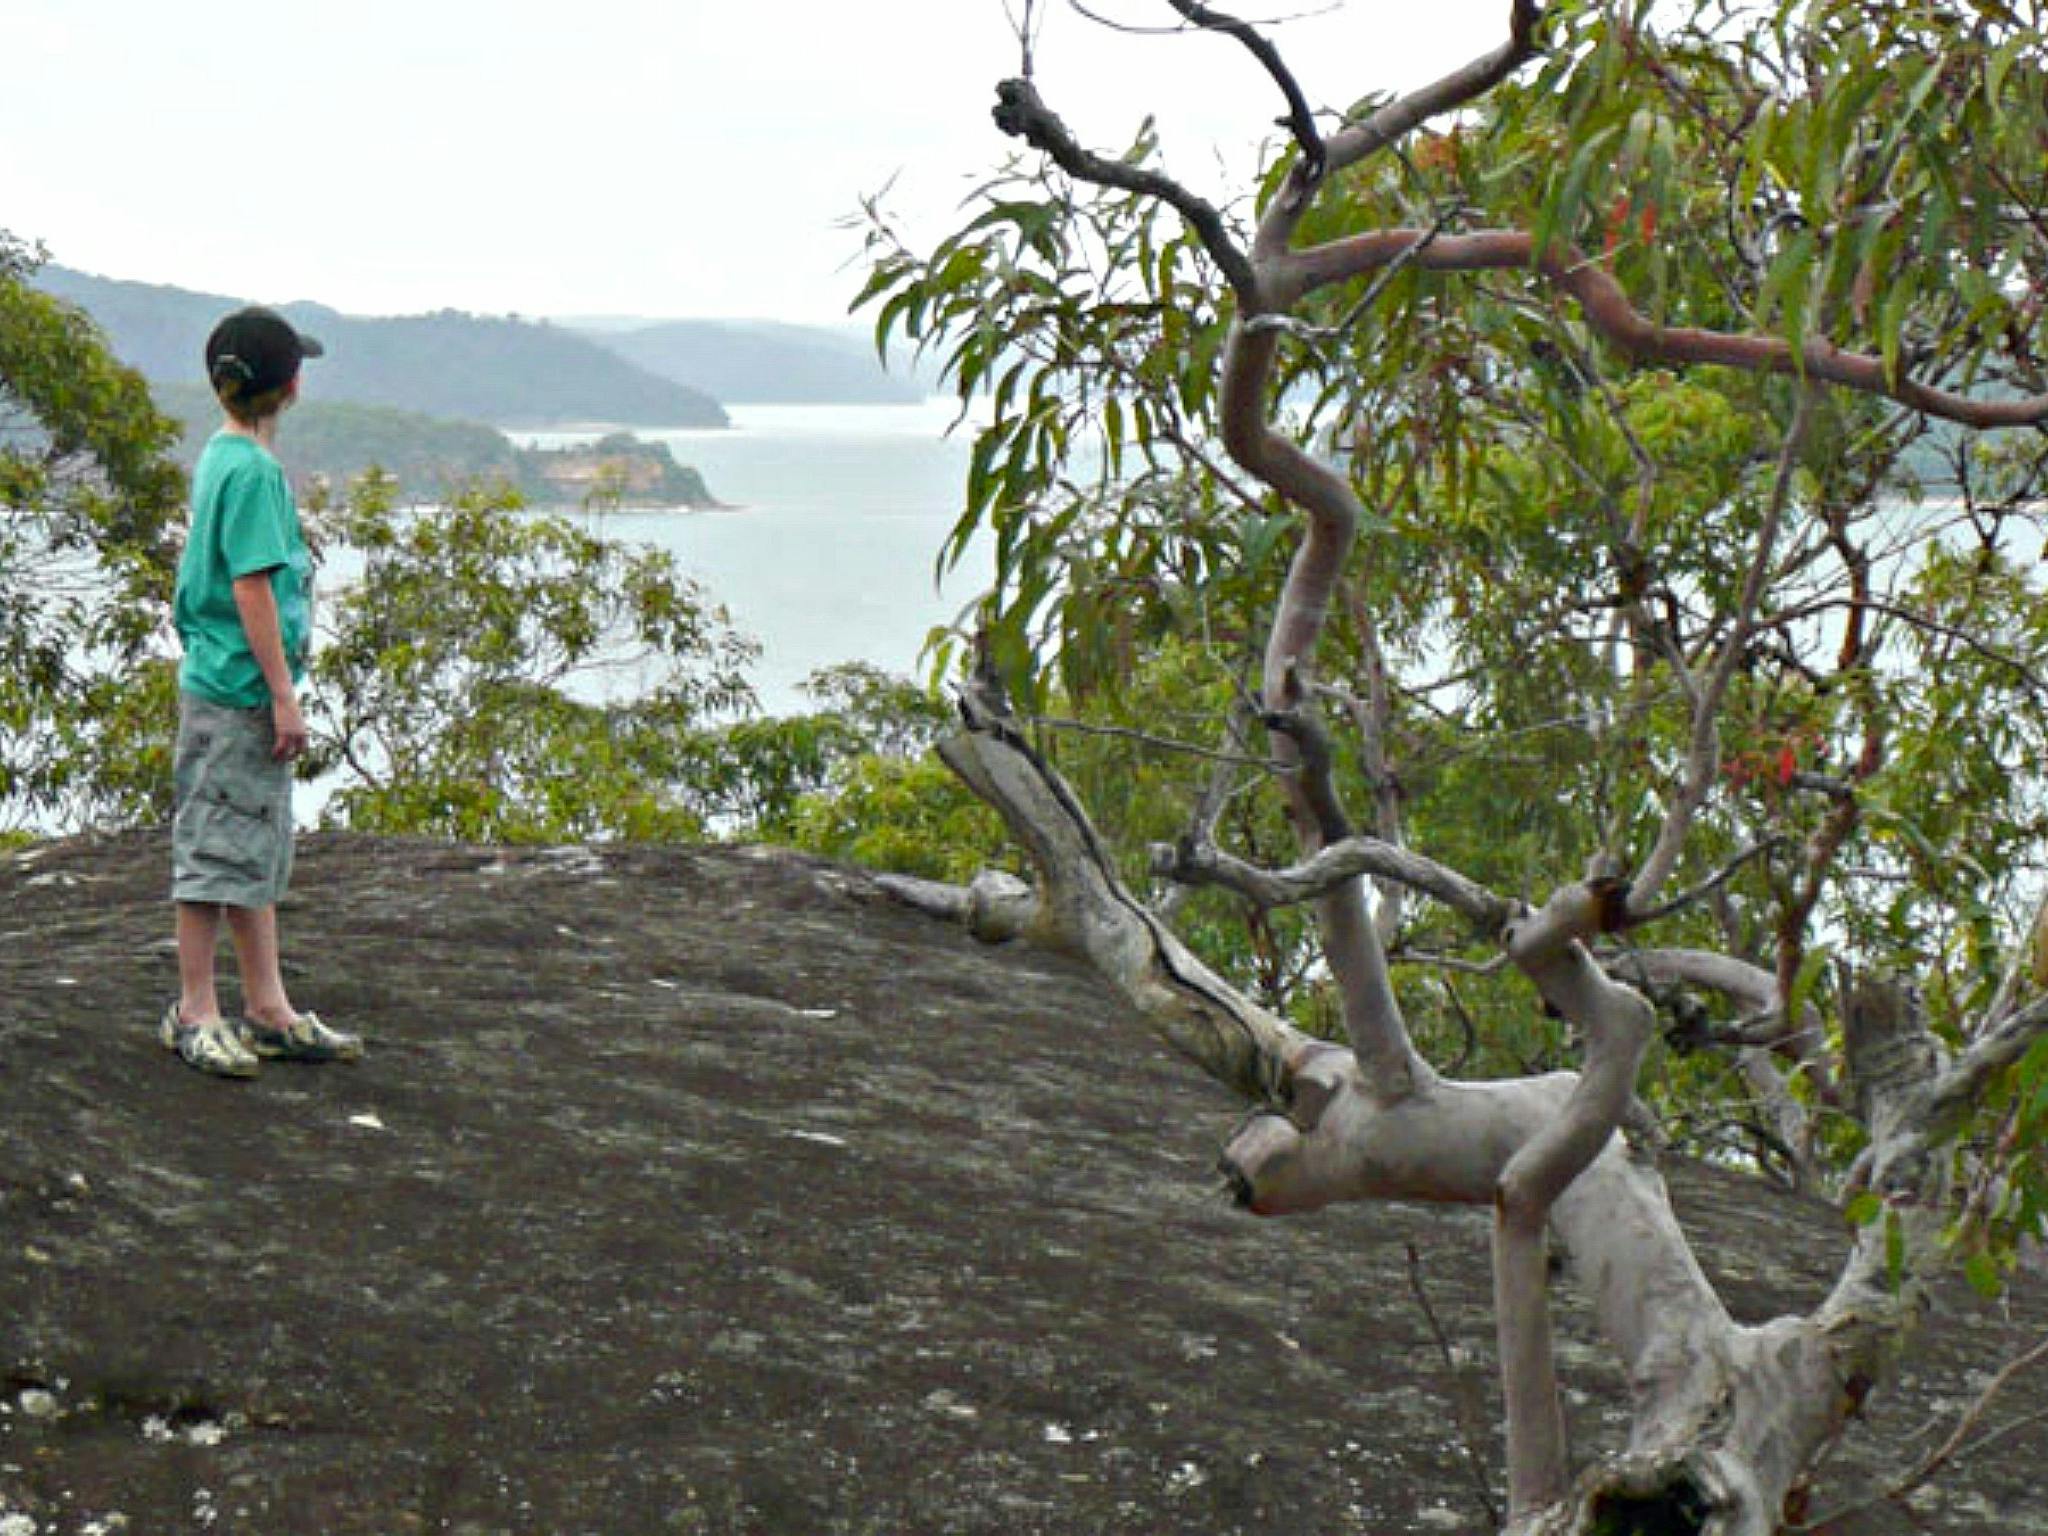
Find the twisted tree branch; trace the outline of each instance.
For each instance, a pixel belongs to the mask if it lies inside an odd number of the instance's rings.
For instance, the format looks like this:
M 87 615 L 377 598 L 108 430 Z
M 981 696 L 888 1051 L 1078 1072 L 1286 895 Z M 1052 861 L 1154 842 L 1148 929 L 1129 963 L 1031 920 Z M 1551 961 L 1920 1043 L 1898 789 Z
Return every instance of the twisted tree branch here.
M 1481 937 L 1496 937 L 1517 910 L 1517 904 L 1488 890 L 1455 871 L 1408 850 L 1373 837 L 1357 836 L 1329 845 L 1295 866 L 1280 871 L 1263 870 L 1207 844 L 1155 845 L 1152 851 L 1153 873 L 1184 883 L 1225 887 L 1267 908 L 1313 901 L 1365 875 L 1397 883 L 1435 899 L 1467 919 Z
M 1290 301 L 1322 287 L 1364 275 L 1404 257 L 1422 271 L 1533 270 L 1574 299 L 1591 328 L 1633 363 L 1714 364 L 1746 371 L 1807 378 L 1889 398 L 1928 415 L 1978 429 L 2048 424 L 2048 393 L 2008 399 L 1973 398 L 1889 373 L 1881 357 L 1846 350 L 1817 337 L 1796 348 L 1780 337 L 1658 325 L 1636 308 L 1627 292 L 1611 274 L 1569 246 L 1537 250 L 1533 235 L 1519 230 L 1486 230 L 1451 236 L 1407 228 L 1380 230 L 1334 241 L 1277 259 L 1274 291 Z
M 1200 29 L 1227 34 L 1248 49 L 1278 85 L 1288 104 L 1286 122 L 1304 158 L 1295 175 L 1303 186 L 1311 187 L 1322 178 L 1327 160 L 1326 150 L 1312 111 L 1299 84 L 1271 41 L 1246 22 L 1215 10 L 1198 0 L 1167 0 L 1174 10 Z
M 1215 207 L 1167 175 L 1099 155 L 1081 145 L 1057 114 L 1047 107 L 1030 79 L 1015 78 L 999 83 L 993 118 L 1000 131 L 1033 145 L 1075 178 L 1092 184 L 1158 198 L 1179 211 L 1247 309 L 1258 307 L 1258 285 L 1250 260 L 1231 237 L 1223 217 Z

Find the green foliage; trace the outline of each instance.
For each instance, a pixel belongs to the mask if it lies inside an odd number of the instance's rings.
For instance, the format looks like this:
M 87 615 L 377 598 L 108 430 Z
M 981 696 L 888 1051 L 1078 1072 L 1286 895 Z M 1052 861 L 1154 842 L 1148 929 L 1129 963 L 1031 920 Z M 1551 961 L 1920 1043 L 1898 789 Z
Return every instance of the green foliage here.
M 147 760 L 166 751 L 173 714 L 152 716 L 161 681 L 143 660 L 168 596 L 175 563 L 173 532 L 184 498 L 184 476 L 167 452 L 177 429 L 155 410 L 141 378 L 116 360 L 87 316 L 31 286 L 41 253 L 0 231 L 0 819 L 52 831 L 138 817 L 156 802 L 145 778 Z
M 883 871 L 965 883 L 983 868 L 1008 866 L 1013 859 L 1002 824 L 939 761 L 931 748 L 950 723 L 949 711 L 928 691 L 863 664 L 846 664 L 815 673 L 804 688 L 822 707 L 815 713 L 769 724 L 831 745 L 832 751 L 818 753 L 806 782 L 786 781 L 798 789 L 752 823 L 757 834 L 816 853 Z
M 983 869 L 1004 867 L 1012 861 L 999 819 L 933 756 L 910 758 L 873 754 L 856 758 L 834 790 L 812 794 L 797 803 L 786 827 L 786 840 L 795 847 L 883 871 L 964 884 Z
M 1204 611 L 1187 600 L 1276 555 L 1279 532 L 1262 504 L 1232 495 L 1212 478 L 1187 475 L 1183 450 L 1198 437 L 1228 316 L 1218 308 L 1197 244 L 1147 199 L 1121 195 L 1075 200 L 1015 168 L 985 189 L 986 210 L 921 259 L 878 223 L 869 239 L 872 274 L 859 302 L 875 304 L 878 346 L 900 338 L 921 349 L 944 345 L 943 369 L 963 400 L 984 396 L 993 418 L 975 440 L 962 514 L 941 558 L 954 563 L 984 529 L 994 535 L 995 581 L 979 619 L 1002 673 L 1041 704 L 1054 683 L 1076 700 L 1116 685 L 1142 649 L 1188 624 L 1249 624 L 1249 615 Z M 1112 502 L 1085 478 L 1067 478 L 1075 459 L 1096 463 L 1120 493 Z M 1130 153 L 1143 160 L 1154 148 L 1148 131 Z
M 364 481 L 336 522 L 336 533 L 362 559 L 362 572 L 333 603 L 332 633 L 314 661 L 315 769 L 342 775 L 325 814 L 329 822 L 364 829 L 503 841 L 690 837 L 704 834 L 714 812 L 701 781 L 706 725 L 751 703 L 741 669 L 753 653 L 665 553 L 621 547 L 555 517 L 524 514 L 504 489 L 465 490 L 444 510 L 411 515 L 393 509 L 389 481 Z M 637 684 L 623 701 L 578 692 L 601 674 L 631 666 Z
M 1337 717 L 1384 691 L 1383 743 L 1403 833 L 1418 850 L 1501 891 L 1538 900 L 1597 860 L 1639 869 L 1680 796 L 1701 797 L 1670 891 L 1714 884 L 1644 941 L 1732 953 L 1828 1015 L 1834 967 L 1911 974 L 1948 1039 L 1981 1027 L 2048 887 L 2041 806 L 2048 803 L 2048 596 L 2040 570 L 2048 457 L 2042 437 L 1974 441 L 1875 398 L 1725 367 L 1643 368 L 1611 350 L 1561 290 L 1530 271 L 1432 272 L 1410 261 L 1310 294 L 1284 319 L 1270 389 L 1284 432 L 1345 472 L 1362 508 L 1360 536 L 1314 661 Z M 1353 167 L 1318 191 L 1296 248 L 1397 229 L 1421 238 L 1523 229 L 1558 272 L 1600 268 L 1654 327 L 1694 327 L 1867 352 L 1890 372 L 1980 397 L 2048 388 L 2048 204 L 2039 169 L 2048 130 L 2048 66 L 2035 33 L 1995 0 L 1878 8 L 1841 0 L 1674 7 L 1584 1 L 1547 6 L 1543 55 L 1474 110 Z M 939 354 L 967 412 L 985 413 L 948 559 L 986 538 L 996 556 L 974 643 L 1030 711 L 1217 748 L 1229 703 L 1249 687 L 1300 526 L 1296 511 L 1222 457 L 1217 379 L 1235 303 L 1178 215 L 1151 199 L 1074 184 L 1053 165 L 1019 160 L 990 182 L 959 231 L 923 252 L 875 220 L 865 293 L 879 345 L 904 341 Z M 1435 1054 L 1487 1072 L 1564 1064 L 1570 1044 L 1513 980 L 1437 965 L 1485 958 L 1440 910 L 1414 905 L 1394 946 L 1412 1027 Z M 1133 740 L 1061 734 L 1052 750 L 1141 882 L 1138 848 L 1185 831 L 1204 774 Z M 1674 1042 L 1645 1079 L 1675 1123 L 1774 1134 L 1712 1043 L 1744 1021 L 1728 998 L 1668 995 Z M 1255 862 L 1293 857 L 1271 799 L 1247 792 L 1230 800 L 1218 840 Z M 1994 1163 L 2031 1231 L 2045 1219 L 2025 1198 L 2011 1104 L 1989 1104 L 1962 1140 Z M 1180 916 L 1208 957 L 1243 980 L 1260 948 L 1245 916 L 1190 903 Z M 1842 1168 L 1861 1138 L 1801 1068 L 1788 1089 L 1814 1110 L 1818 1155 Z M 1291 1006 L 1311 1016 L 1321 977 L 1307 934 L 1272 944 Z M 1378 803 L 1369 755 L 1340 729 L 1336 787 L 1355 810 Z M 1700 756 L 1691 701 L 1723 665 L 1729 681 Z M 1279 154 L 1260 180 L 1262 205 L 1279 193 L 1292 157 Z M 1161 170 L 1149 130 L 1125 158 Z M 1213 669 L 1194 686 L 1185 653 Z
M 448 508 L 406 513 L 394 505 L 390 481 L 370 476 L 327 522 L 338 546 L 362 565 L 343 585 L 313 670 L 314 773 L 331 775 L 323 820 L 352 829 L 494 841 L 773 839 L 893 866 L 874 852 L 891 834 L 849 824 L 879 773 L 926 749 L 946 717 L 917 687 L 855 663 L 822 672 L 806 686 L 821 708 L 783 718 L 756 717 L 742 670 L 754 653 L 665 553 L 623 545 L 561 518 L 527 512 L 504 486 L 459 489 Z M 954 858 L 992 846 L 986 811 L 932 819 L 928 834 Z

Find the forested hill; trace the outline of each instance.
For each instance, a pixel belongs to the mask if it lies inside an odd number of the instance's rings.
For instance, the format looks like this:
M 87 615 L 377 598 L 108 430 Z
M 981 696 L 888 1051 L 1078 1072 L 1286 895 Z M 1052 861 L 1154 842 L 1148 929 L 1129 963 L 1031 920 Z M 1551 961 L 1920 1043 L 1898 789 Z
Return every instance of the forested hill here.
M 699 508 L 719 505 L 697 469 L 678 463 L 667 444 L 617 432 L 590 444 L 553 450 L 520 447 L 498 429 L 479 423 L 447 420 L 384 406 L 310 398 L 285 414 L 279 429 L 279 454 L 302 492 L 317 479 L 345 487 L 374 466 L 394 478 L 402 503 L 444 501 L 466 484 L 509 485 L 535 506 L 574 506 L 608 491 L 630 507 Z M 156 384 L 151 388 L 158 405 L 186 427 L 178 455 L 190 467 L 222 418 L 210 392 L 198 384 Z
M 908 365 L 893 357 L 886 368 L 865 339 L 827 329 L 762 321 L 678 320 L 587 328 L 591 338 L 648 371 L 710 392 L 730 404 L 893 404 L 918 402 L 925 392 Z M 582 329 L 574 319 L 562 323 Z
M 311 302 L 279 305 L 280 311 L 327 344 L 310 392 L 319 398 L 388 406 L 430 415 L 521 426 L 603 423 L 650 427 L 714 427 L 730 424 L 717 400 L 698 389 L 652 373 L 576 331 L 552 324 L 444 311 L 427 315 L 385 318 L 353 317 Z M 220 316 L 244 300 L 171 287 L 108 279 L 50 265 L 37 273 L 36 285 L 87 310 L 107 333 L 116 353 L 154 382 L 200 384 L 204 338 Z

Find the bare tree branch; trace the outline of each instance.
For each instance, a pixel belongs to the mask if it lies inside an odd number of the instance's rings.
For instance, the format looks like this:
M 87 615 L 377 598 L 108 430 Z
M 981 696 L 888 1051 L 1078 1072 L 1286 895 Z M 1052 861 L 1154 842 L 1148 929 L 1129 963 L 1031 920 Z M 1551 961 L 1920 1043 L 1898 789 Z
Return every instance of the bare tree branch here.
M 965 887 L 887 872 L 874 876 L 877 886 L 905 905 L 936 918 L 961 925 L 983 942 L 998 943 L 1028 934 L 1037 922 L 1040 907 L 1035 893 L 1027 883 L 998 871 L 984 871 Z
M 1166 0 L 1171 7 L 1197 27 L 1229 35 L 1250 51 L 1279 87 L 1288 104 L 1287 124 L 1305 159 L 1298 175 L 1302 184 L 1310 187 L 1321 180 L 1328 156 L 1313 114 L 1299 84 L 1271 41 L 1246 22 L 1217 11 L 1198 0 Z
M 1270 414 L 1277 336 L 1247 332 L 1240 318 L 1226 344 L 1218 400 L 1223 440 L 1233 460 L 1307 514 L 1306 528 L 1282 588 L 1265 648 L 1260 691 L 1269 717 L 1283 719 L 1298 712 L 1306 697 L 1317 652 L 1364 510 L 1347 477 L 1321 462 L 1275 428 Z M 1410 1040 L 1362 886 L 1354 879 L 1317 897 L 1316 914 L 1326 962 L 1336 983 L 1346 1034 L 1379 1091 L 1395 1098 L 1414 1091 L 1433 1076 Z M 1278 734 L 1275 753 L 1310 770 L 1283 778 L 1296 835 L 1310 854 L 1331 840 L 1326 830 L 1344 822 L 1328 784 L 1303 759 L 1300 742 Z
M 1180 212 L 1247 309 L 1258 307 L 1257 283 L 1251 262 L 1231 237 L 1221 214 L 1215 207 L 1166 175 L 1095 154 L 1081 145 L 1059 117 L 1044 104 L 1031 80 L 1019 78 L 999 83 L 993 118 L 1002 133 L 1021 138 L 1047 155 L 1071 175 L 1092 184 L 1158 198 Z
M 2018 1061 L 2036 1039 L 2048 1033 L 2048 996 L 2011 1014 L 1977 1040 L 1934 1085 L 1931 1110 L 1935 1122 L 1945 1127 L 1969 1111 L 1989 1079 Z
M 1721 761 L 1719 741 L 1721 704 L 1746 659 L 1781 527 L 1789 506 L 1792 476 L 1811 415 L 1811 392 L 1801 391 L 1792 421 L 1785 431 L 1769 500 L 1730 629 L 1718 657 L 1693 702 L 1692 730 L 1680 788 L 1664 819 L 1655 846 L 1637 876 L 1629 898 L 1630 915 L 1638 917 L 1681 860 L 1696 816 L 1712 791 Z
M 1723 864 L 1721 868 L 1694 886 L 1656 907 L 1638 912 L 1631 907 L 1628 919 L 1630 927 L 1648 925 L 1673 915 L 1703 900 L 1728 883 L 1744 866 L 1780 845 L 1783 840 L 1773 836 L 1751 845 Z
M 1509 37 L 1496 48 L 1425 87 L 1376 110 L 1363 121 L 1348 125 L 1328 141 L 1327 174 L 1334 174 L 1393 144 L 1422 124 L 1479 99 L 1534 56 L 1541 7 L 1537 0 L 1511 0 Z M 1262 257 L 1285 249 L 1314 184 L 1305 181 L 1290 197 L 1279 200 L 1275 214 L 1261 232 L 1257 250 Z
M 1567 1454 L 1548 1310 L 1547 1230 L 1556 1204 L 1605 1149 L 1630 1112 L 1643 1056 L 1653 1033 L 1654 1012 L 1639 993 L 1610 979 L 1575 938 L 1554 942 L 1570 928 L 1552 923 L 1556 900 L 1526 923 L 1512 921 L 1502 934 L 1506 950 L 1552 1008 L 1580 1029 L 1586 1042 L 1581 1070 L 1562 1109 L 1521 1146 L 1503 1169 L 1495 1192 L 1493 1242 L 1494 1289 L 1507 1423 L 1511 1515 L 1523 1515 L 1561 1499 L 1568 1479 Z M 1565 893 L 1568 908 L 1588 887 Z
M 1490 891 L 1445 866 L 1379 839 L 1359 836 L 1327 846 L 1296 866 L 1280 871 L 1263 870 L 1208 845 L 1155 845 L 1152 851 L 1154 873 L 1182 882 L 1223 886 L 1264 906 L 1283 906 L 1316 900 L 1342 885 L 1364 876 L 1394 881 L 1442 903 L 1469 921 L 1481 937 L 1496 937 L 1518 909 L 1517 904 Z
M 1428 238 L 1377 272 L 1374 279 L 1340 319 L 1328 326 L 1316 326 L 1287 313 L 1267 313 L 1248 318 L 1245 323 L 1248 330 L 1276 330 L 1309 341 L 1331 341 L 1344 339 L 1370 310 L 1387 285 L 1412 261 L 1415 252 L 1426 248 L 1428 242 L 1454 222 L 1462 210 L 1453 205 L 1441 211 L 1432 225 Z
M 1826 1101 L 1836 1097 L 1834 1074 L 1828 1062 L 1825 1020 L 1811 1002 L 1802 1008 L 1797 1019 L 1788 1021 L 1776 974 L 1732 955 L 1689 949 L 1657 948 L 1602 955 L 1603 962 L 1612 973 L 1650 989 L 1671 984 L 1704 988 L 1729 998 L 1748 1013 L 1739 1033 L 1740 1045 L 1766 1046 L 1787 1054 L 1806 1070 L 1818 1094 Z
M 1997 1397 L 2016 1375 L 2048 1359 L 2048 1339 L 2007 1363 L 1960 1416 L 1950 1435 L 1909 1473 L 1878 1494 L 1786 1529 L 1797 1533 L 1825 1531 L 1854 1516 L 1907 1495 L 1926 1484 L 1950 1463 L 1986 1446 L 2015 1426 L 1991 1432 L 1968 1444 L 1964 1443 Z M 2021 1424 L 2044 1416 L 2039 1413 L 2026 1415 Z
M 1019 716 L 1019 723 L 1038 729 L 1133 741 L 1158 750 L 1239 767 L 1254 768 L 1271 773 L 1288 771 L 1288 766 L 1274 759 L 1255 757 L 1242 753 L 1231 753 L 1131 728 L 1049 716 Z
M 1962 645 L 1987 659 L 2011 670 L 2027 688 L 2044 698 L 2048 698 L 2048 680 L 2018 657 L 1961 627 L 1945 624 L 1925 614 L 1881 599 L 1870 598 L 1855 604 L 1876 615 L 1893 619 L 1909 627 Z M 1845 598 L 1820 598 L 1772 616 L 1772 624 L 1783 624 L 1851 605 L 1853 600 Z

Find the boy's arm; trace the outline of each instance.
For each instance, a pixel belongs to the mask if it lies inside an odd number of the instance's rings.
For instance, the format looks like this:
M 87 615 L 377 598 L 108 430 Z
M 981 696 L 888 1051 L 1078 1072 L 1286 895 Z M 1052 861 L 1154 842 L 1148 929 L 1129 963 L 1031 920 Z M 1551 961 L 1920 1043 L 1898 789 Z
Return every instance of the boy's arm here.
M 253 656 L 270 691 L 274 734 L 273 757 L 282 761 L 305 753 L 309 737 L 284 650 L 280 617 L 268 569 L 235 578 L 232 585 L 237 610 Z

